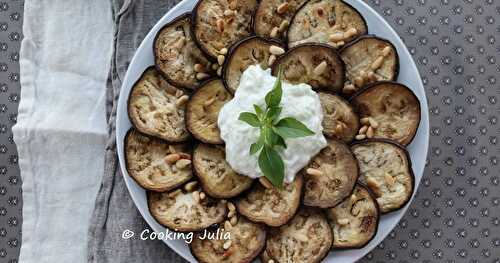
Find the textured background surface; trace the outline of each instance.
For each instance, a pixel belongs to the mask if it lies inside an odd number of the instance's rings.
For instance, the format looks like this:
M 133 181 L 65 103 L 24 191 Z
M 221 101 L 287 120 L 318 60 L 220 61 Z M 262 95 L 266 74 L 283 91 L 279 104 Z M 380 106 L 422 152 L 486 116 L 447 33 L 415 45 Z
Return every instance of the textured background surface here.
M 500 0 L 367 0 L 396 30 L 405 41 L 418 66 L 424 82 L 429 102 L 431 118 L 431 142 L 427 168 L 416 198 L 404 218 L 390 236 L 365 258 L 364 262 L 500 262 L 500 196 L 498 159 L 500 154 L 498 118 L 500 111 L 498 100 L 500 93 L 500 65 Z M 16 262 L 20 245 L 21 207 L 21 185 L 17 163 L 17 157 L 10 127 L 15 124 L 19 90 L 19 78 L 18 53 L 21 35 L 23 0 L 0 0 L 0 262 Z

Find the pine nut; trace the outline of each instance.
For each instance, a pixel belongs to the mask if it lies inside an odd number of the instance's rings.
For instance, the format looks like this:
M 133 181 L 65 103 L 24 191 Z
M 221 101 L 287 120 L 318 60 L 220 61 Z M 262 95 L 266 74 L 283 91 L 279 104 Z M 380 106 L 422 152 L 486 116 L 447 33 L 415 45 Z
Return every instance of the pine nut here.
M 232 245 L 232 241 L 231 240 L 227 240 L 223 245 L 223 249 L 226 250 L 228 250 L 231 246 Z
M 224 15 L 226 16 L 230 16 L 235 14 L 235 11 L 231 10 L 232 9 L 228 9 L 224 11 Z
M 286 31 L 286 29 L 287 29 L 289 25 L 289 21 L 287 20 L 283 20 L 280 25 L 279 27 L 279 31 L 282 32 Z
M 202 72 L 196 74 L 196 79 L 199 80 L 203 80 L 208 78 L 209 76 L 210 78 L 210 75 Z
M 263 177 L 259 177 L 259 181 L 265 188 L 269 189 L 273 187 L 273 186 L 269 180 L 267 178 Z
M 199 203 L 200 201 L 200 196 L 198 191 L 194 191 L 192 194 L 193 198 L 196 203 Z
M 367 131 L 366 134 L 367 138 L 373 138 L 374 136 L 374 131 L 372 127 L 373 126 L 369 126 Z
M 351 94 L 355 92 L 356 89 L 354 85 L 350 84 L 346 85 L 345 85 L 343 89 L 343 93 L 347 94 Z
M 175 97 L 181 97 L 184 93 L 181 91 L 183 90 L 177 89 L 175 95 Z
M 344 39 L 344 37 L 343 33 L 338 32 L 340 33 L 335 33 L 330 35 L 329 38 L 330 41 L 333 42 L 338 42 Z
M 197 63 L 194 65 L 194 68 L 195 72 L 196 72 L 201 73 L 199 72 L 204 72 L 204 66 L 201 64 Z
M 326 61 L 322 61 L 320 64 L 315 67 L 313 71 L 314 75 L 319 76 L 325 72 L 327 65 Z
M 360 135 L 356 135 L 355 138 L 357 140 L 362 140 L 366 138 L 366 135 L 362 134 L 358 134 Z
M 191 164 L 191 160 L 187 159 L 179 159 L 175 164 L 177 168 L 182 169 L 183 169 L 190 165 Z
M 216 22 L 217 30 L 220 34 L 221 33 L 224 31 L 224 23 L 222 19 L 218 19 Z
M 200 200 L 204 200 L 206 198 L 206 194 L 204 192 L 200 192 Z
M 266 263 L 274 263 L 276 262 L 272 259 L 271 259 Z
M 357 34 L 358 33 L 356 28 L 351 28 L 347 30 L 344 34 L 344 39 L 350 38 L 351 37 Z
M 354 84 L 359 87 L 363 86 L 364 82 L 364 80 L 360 77 L 356 77 L 354 80 Z
M 235 211 L 236 209 L 236 208 L 234 204 L 230 202 L 229 203 L 228 201 L 227 206 L 230 212 L 231 211 Z
M 342 226 L 349 224 L 349 219 L 345 218 L 341 218 L 343 219 L 339 219 L 338 218 L 337 223 Z
M 274 55 L 270 55 L 268 61 L 268 66 L 272 66 L 272 65 L 276 60 L 276 56 Z
M 375 71 L 375 70 L 379 69 L 382 65 L 384 57 L 381 56 L 379 57 L 371 64 L 370 68 Z
M 238 220 L 237 216 L 236 215 L 232 217 L 231 216 L 230 221 L 231 225 L 234 226 L 237 224 Z
M 193 191 L 197 186 L 198 183 L 195 181 L 187 183 L 184 187 L 185 190 L 189 192 Z
M 375 129 L 379 127 L 379 123 L 373 118 L 371 117 L 369 118 L 368 119 L 369 123 L 371 127 L 373 127 Z
M 233 228 L 232 227 L 232 225 L 229 220 L 226 220 L 224 224 L 225 231 L 226 230 Z
M 367 132 L 368 128 L 368 126 L 364 125 L 361 129 L 360 127 L 359 134 L 365 134 Z
M 274 38 L 278 36 L 278 34 L 279 28 L 277 27 L 275 27 L 271 30 L 270 37 Z
M 284 53 L 285 52 L 283 48 L 276 46 L 272 45 L 274 46 L 270 46 L 269 51 L 271 54 L 276 55 L 280 55 Z
M 392 49 L 390 46 L 385 47 L 382 51 L 382 56 L 387 57 L 390 53 Z
M 180 97 L 176 102 L 176 106 L 179 106 L 177 107 L 184 105 L 189 99 L 190 98 L 186 95 L 184 95 Z
M 365 117 L 360 120 L 361 124 L 368 125 L 370 125 L 370 117 Z
M 277 12 L 278 14 L 282 14 L 288 11 L 289 5 L 289 3 L 287 2 L 285 2 L 281 4 L 277 7 Z
M 223 48 L 219 50 L 219 54 L 226 55 L 228 51 L 228 49 L 227 48 Z
M 219 65 L 223 65 L 223 64 L 225 60 L 225 56 L 223 55 L 218 55 L 217 57 L 217 61 Z
M 308 168 L 306 171 L 307 174 L 315 176 L 322 176 L 323 174 L 323 172 L 321 170 L 313 168 Z
M 176 153 L 174 153 L 167 155 L 165 158 L 165 160 L 166 162 L 171 164 L 176 162 L 176 161 L 180 159 L 180 155 Z
M 219 67 L 220 66 L 216 63 L 213 63 L 215 64 L 211 64 L 213 65 L 211 66 L 213 70 L 217 70 Z
M 217 70 L 217 75 L 220 76 L 222 75 L 222 67 L 219 67 Z

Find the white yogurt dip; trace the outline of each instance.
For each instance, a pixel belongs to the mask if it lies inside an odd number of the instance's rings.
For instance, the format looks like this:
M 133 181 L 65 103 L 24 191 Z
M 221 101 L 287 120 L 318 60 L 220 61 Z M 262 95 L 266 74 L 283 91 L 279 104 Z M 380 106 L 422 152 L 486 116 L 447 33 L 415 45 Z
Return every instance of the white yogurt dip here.
M 265 109 L 265 95 L 273 88 L 276 78 L 271 75 L 270 69 L 264 70 L 259 66 L 250 66 L 242 74 L 239 86 L 236 91 L 233 99 L 225 104 L 220 111 L 218 121 L 221 137 L 225 141 L 226 159 L 232 168 L 239 173 L 254 178 L 263 176 L 258 165 L 258 153 L 250 156 L 249 149 L 251 144 L 257 141 L 260 133 L 259 129 L 252 126 L 238 119 L 241 112 L 255 112 L 253 105 L 256 104 Z M 279 118 L 294 117 L 316 134 L 307 137 L 286 139 L 287 149 L 278 148 L 279 153 L 283 160 L 285 167 L 285 182 L 292 182 L 299 171 L 323 148 L 328 144 L 322 132 L 323 128 L 321 124 L 323 117 L 320 101 L 316 92 L 308 84 L 291 84 L 283 81 L 282 87 L 283 93 L 281 102 L 282 112 Z

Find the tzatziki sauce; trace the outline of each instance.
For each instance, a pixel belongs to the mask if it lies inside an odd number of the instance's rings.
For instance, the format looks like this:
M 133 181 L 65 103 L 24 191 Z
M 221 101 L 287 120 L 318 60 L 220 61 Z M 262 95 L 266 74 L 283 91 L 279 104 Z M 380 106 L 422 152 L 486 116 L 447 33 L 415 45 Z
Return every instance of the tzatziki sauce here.
M 237 173 L 254 178 L 263 176 L 258 164 L 258 153 L 251 155 L 249 151 L 251 144 L 257 141 L 260 133 L 259 128 L 253 127 L 242 121 L 238 120 L 240 113 L 245 112 L 255 113 L 253 105 L 255 104 L 265 109 L 265 96 L 274 86 L 277 77 L 272 76 L 270 69 L 264 70 L 259 65 L 254 65 L 247 68 L 243 73 L 233 99 L 226 103 L 219 112 L 218 121 L 221 138 L 225 141 L 226 160 Z M 282 112 L 278 118 L 292 117 L 303 123 L 316 134 L 306 137 L 285 139 L 287 148 L 276 147 L 283 160 L 285 167 L 285 182 L 289 183 L 294 181 L 296 174 L 323 148 L 328 144 L 322 132 L 323 128 L 321 124 L 323 117 L 322 109 L 318 95 L 308 84 L 290 84 L 283 80 L 282 87 L 283 91 L 281 102 Z

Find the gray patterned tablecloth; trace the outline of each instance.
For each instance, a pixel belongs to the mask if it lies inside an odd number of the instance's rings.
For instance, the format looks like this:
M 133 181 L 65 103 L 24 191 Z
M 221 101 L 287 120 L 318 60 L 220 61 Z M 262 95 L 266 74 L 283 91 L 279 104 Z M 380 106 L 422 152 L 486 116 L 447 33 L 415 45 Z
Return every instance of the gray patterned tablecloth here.
M 418 65 L 427 93 L 431 118 L 431 137 L 427 168 L 417 196 L 407 214 L 388 238 L 361 261 L 368 262 L 500 262 L 500 196 L 498 159 L 500 151 L 498 143 L 499 129 L 498 125 L 500 84 L 500 0 L 373 0 L 367 2 L 381 14 L 396 30 L 404 40 Z M 20 86 L 19 79 L 18 53 L 21 35 L 23 0 L 0 0 L 0 262 L 17 262 L 20 244 L 21 203 L 20 180 L 15 146 L 12 140 L 11 126 L 15 123 Z

